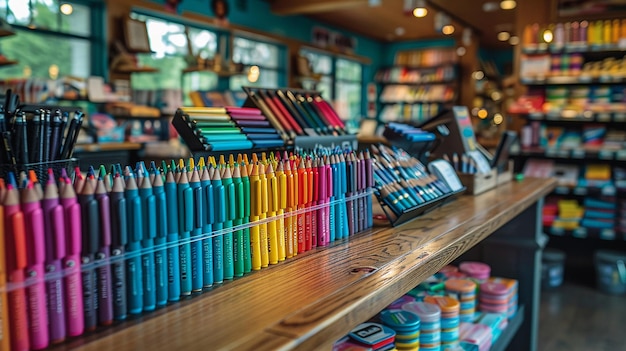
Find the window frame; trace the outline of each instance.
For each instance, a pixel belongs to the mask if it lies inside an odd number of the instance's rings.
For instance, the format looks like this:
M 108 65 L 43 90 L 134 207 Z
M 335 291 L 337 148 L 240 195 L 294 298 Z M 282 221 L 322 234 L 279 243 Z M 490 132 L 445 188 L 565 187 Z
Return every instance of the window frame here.
M 256 43 L 260 43 L 275 46 L 277 49 L 277 57 L 278 59 L 276 67 L 270 67 L 260 64 L 246 64 L 246 66 L 253 66 L 255 65 L 259 67 L 261 74 L 265 71 L 271 71 L 276 73 L 277 77 L 276 88 L 286 85 L 288 73 L 287 70 L 287 47 L 282 43 L 264 38 L 260 38 L 257 36 L 243 32 L 233 32 L 231 38 L 230 45 L 232 45 L 231 55 L 234 56 L 235 46 L 235 39 L 244 39 Z M 232 77 L 228 81 L 228 90 L 233 90 L 230 89 Z

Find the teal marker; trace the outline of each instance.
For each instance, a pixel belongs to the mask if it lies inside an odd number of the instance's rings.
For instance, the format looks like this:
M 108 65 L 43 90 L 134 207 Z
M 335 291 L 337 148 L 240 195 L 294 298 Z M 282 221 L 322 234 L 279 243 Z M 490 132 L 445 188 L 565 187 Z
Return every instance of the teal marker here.
M 207 288 L 212 286 L 214 282 L 213 271 L 213 240 L 208 236 L 213 232 L 212 225 L 214 221 L 215 215 L 213 210 L 214 206 L 213 186 L 212 186 L 208 168 L 204 164 L 203 158 L 200 162 L 202 171 L 201 180 L 201 185 L 203 190 L 203 194 L 205 213 L 203 225 L 203 237 L 206 237 L 202 240 L 203 260 L 203 279 L 204 287 Z
M 155 252 L 155 274 L 156 300 L 157 306 L 163 306 L 167 304 L 168 298 L 169 281 L 168 276 L 168 265 L 167 252 L 164 247 L 167 243 L 168 227 L 167 199 L 163 182 L 163 177 L 158 169 L 153 163 L 151 170 L 154 174 L 154 180 L 152 183 L 152 187 L 155 200 L 156 215 L 154 219 L 156 223 L 156 236 L 154 240 Z
M 246 224 L 249 222 L 250 214 L 250 183 L 246 165 L 242 163 L 240 168 L 242 185 L 243 197 L 242 199 L 243 203 L 243 216 L 241 220 L 241 224 Z M 249 273 L 252 269 L 252 262 L 250 244 L 250 228 L 245 228 L 243 231 L 243 249 L 244 269 L 244 273 Z
M 126 169 L 126 186 L 124 194 L 126 200 L 128 231 L 128 243 L 126 249 L 127 255 L 133 255 L 126 260 L 127 268 L 127 301 L 129 313 L 134 314 L 140 314 L 143 310 L 143 290 L 142 263 L 139 254 L 141 250 L 141 243 L 143 231 L 142 210 L 142 206 L 133 172 L 128 166 Z
M 234 165 L 232 177 L 234 186 L 235 196 L 235 217 L 232 224 L 236 227 L 242 225 L 242 219 L 244 216 L 244 186 L 241 178 L 241 174 L 239 164 L 235 163 Z M 234 233 L 233 247 L 234 263 L 234 276 L 241 277 L 244 273 L 244 243 L 243 230 L 236 230 Z
M 145 165 L 141 161 L 139 176 L 137 179 L 139 187 L 139 195 L 141 200 L 143 227 L 142 239 L 141 243 L 144 253 L 141 257 L 142 266 L 143 286 L 144 290 L 143 297 L 144 304 L 143 311 L 151 311 L 155 309 L 156 305 L 155 262 L 154 251 L 154 239 L 156 236 L 156 203 L 149 177 L 146 170 Z
M 224 188 L 225 202 L 221 203 L 225 206 L 225 214 L 224 229 L 233 228 L 233 221 L 236 217 L 236 201 L 235 186 L 233 182 L 231 170 L 229 166 L 225 166 L 222 178 L 222 183 Z M 234 253 L 233 232 L 231 231 L 224 234 L 223 248 L 224 252 L 224 257 L 223 255 L 224 262 L 223 266 L 224 270 L 224 279 L 232 280 L 234 276 Z
M 204 286 L 203 279 L 203 263 L 204 265 L 202 242 L 199 238 L 201 237 L 203 231 L 205 214 L 203 190 L 200 182 L 200 178 L 198 174 L 197 168 L 193 166 L 193 159 L 190 159 L 190 179 L 189 184 L 192 190 L 193 196 L 193 221 L 191 237 L 194 240 L 191 244 L 192 288 L 192 292 L 201 292 Z
M 191 254 L 190 243 L 189 243 L 191 232 L 193 228 L 193 191 L 189 185 L 188 181 L 187 172 L 183 170 L 179 172 L 179 176 L 177 188 L 178 202 L 179 239 L 181 244 L 179 249 L 180 261 L 180 269 L 181 295 L 187 296 L 191 294 L 192 290 L 191 269 L 191 264 L 190 260 Z
M 214 283 L 222 283 L 224 278 L 224 269 L 223 264 L 224 260 L 223 237 L 221 233 L 226 218 L 225 199 L 225 190 L 220 177 L 220 170 L 212 167 L 213 171 L 211 179 L 212 187 L 213 185 L 214 204 L 220 204 L 220 206 L 214 206 L 213 208 L 215 212 L 215 220 L 213 224 L 213 234 L 219 232 L 219 235 L 215 235 L 213 238 L 213 247 L 214 253 L 213 257 L 214 261 L 213 263 Z
M 180 272 L 179 249 L 178 241 L 179 237 L 178 231 L 179 229 L 177 208 L 178 206 L 177 185 L 174 176 L 173 170 L 170 169 L 166 172 L 165 193 L 167 205 L 166 208 L 168 220 L 167 221 L 167 242 L 169 247 L 167 250 L 167 262 L 168 296 L 168 300 L 173 302 L 180 300 L 181 292 L 181 279 Z

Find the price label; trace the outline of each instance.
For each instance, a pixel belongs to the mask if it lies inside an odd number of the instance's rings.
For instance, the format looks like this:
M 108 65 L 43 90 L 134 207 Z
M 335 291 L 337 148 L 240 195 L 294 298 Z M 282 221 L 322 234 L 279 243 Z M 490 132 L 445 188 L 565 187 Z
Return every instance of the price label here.
M 602 150 L 599 152 L 599 156 L 598 156 L 600 159 L 609 160 L 613 159 L 614 153 L 613 151 L 609 150 Z
M 580 149 L 576 149 L 572 151 L 572 158 L 576 158 L 581 159 L 585 158 L 586 152 L 585 154 L 585 150 Z
M 569 188 L 564 186 L 559 186 L 555 188 L 555 193 L 561 195 L 565 195 L 569 194 Z
M 608 113 L 601 113 L 597 114 L 597 120 L 601 122 L 610 122 L 611 120 L 611 115 Z
M 587 228 L 581 227 L 579 227 L 572 232 L 572 236 L 576 237 L 577 238 L 586 238 L 588 234 L 587 232 Z
M 600 233 L 600 238 L 606 240 L 614 240 L 616 236 L 615 231 L 611 229 L 603 229 Z
M 613 120 L 616 122 L 626 122 L 626 113 L 614 113 Z

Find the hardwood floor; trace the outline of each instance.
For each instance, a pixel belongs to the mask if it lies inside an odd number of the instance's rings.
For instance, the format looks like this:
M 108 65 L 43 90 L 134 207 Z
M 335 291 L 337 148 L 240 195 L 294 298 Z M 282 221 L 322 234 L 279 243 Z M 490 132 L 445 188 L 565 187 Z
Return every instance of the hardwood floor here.
M 607 351 L 626 350 L 626 296 L 616 296 L 604 294 L 593 287 L 566 283 L 555 290 L 541 292 L 541 299 L 539 333 L 538 350 L 543 351 Z

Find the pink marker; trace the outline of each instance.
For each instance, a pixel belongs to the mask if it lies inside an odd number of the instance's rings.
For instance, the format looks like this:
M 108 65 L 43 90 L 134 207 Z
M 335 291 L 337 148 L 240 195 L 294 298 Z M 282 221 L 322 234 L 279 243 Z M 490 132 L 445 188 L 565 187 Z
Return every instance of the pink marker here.
M 67 334 L 70 336 L 76 336 L 81 335 L 84 331 L 83 297 L 81 279 L 81 273 L 80 256 L 82 243 L 81 234 L 82 229 L 80 205 L 77 202 L 76 194 L 69 178 L 65 178 L 67 184 L 61 188 L 60 201 L 64 209 L 65 218 L 66 240 L 66 255 L 63 260 L 63 265 L 66 275 L 64 280 Z
M 326 206 L 328 202 L 327 196 L 326 169 L 323 158 L 318 158 L 317 171 L 317 204 Z M 328 224 L 328 218 L 327 207 L 322 207 L 317 212 L 318 218 L 317 222 L 318 228 L 318 246 L 327 246 L 329 241 Z
M 27 259 L 26 278 L 35 280 L 27 289 L 29 328 L 29 336 L 31 349 L 38 350 L 43 349 L 49 346 L 48 318 L 46 303 L 46 295 L 44 279 L 45 248 L 44 227 L 43 213 L 38 193 L 33 183 L 29 181 L 27 187 L 22 193 L 21 204 L 25 219 L 27 243 Z

